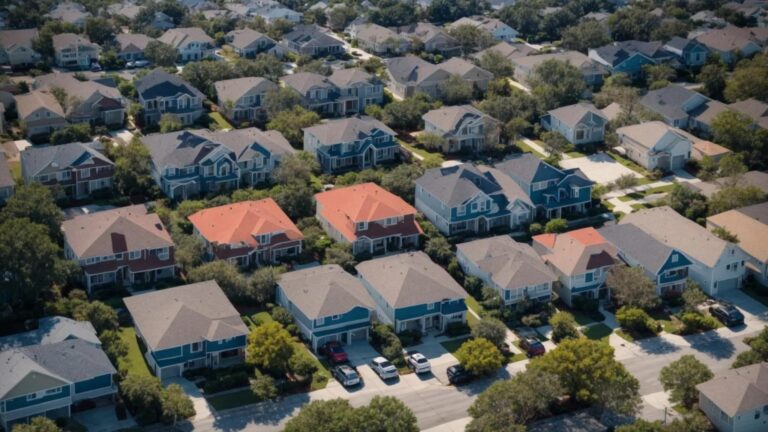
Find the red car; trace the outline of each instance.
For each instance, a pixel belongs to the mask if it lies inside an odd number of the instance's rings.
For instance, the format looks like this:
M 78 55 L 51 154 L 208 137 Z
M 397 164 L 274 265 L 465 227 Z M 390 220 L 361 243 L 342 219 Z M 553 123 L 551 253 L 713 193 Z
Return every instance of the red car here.
M 524 350 L 528 357 L 543 355 L 545 352 L 545 348 L 541 342 L 535 338 L 527 336 L 520 338 L 520 348 Z
M 346 362 L 348 359 L 347 353 L 343 349 L 341 345 L 338 341 L 330 341 L 323 345 L 321 352 L 330 362 L 335 364 L 340 363 Z

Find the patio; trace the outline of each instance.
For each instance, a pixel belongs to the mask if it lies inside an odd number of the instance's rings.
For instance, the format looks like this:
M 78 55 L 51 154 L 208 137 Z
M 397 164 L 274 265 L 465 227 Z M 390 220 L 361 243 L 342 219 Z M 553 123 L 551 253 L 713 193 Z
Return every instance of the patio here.
M 584 157 L 565 159 L 560 162 L 560 166 L 565 169 L 578 168 L 591 180 L 600 184 L 605 184 L 613 182 L 620 177 L 627 174 L 633 175 L 638 178 L 644 178 L 640 174 L 622 165 L 606 154 L 604 153 L 596 153 L 596 154 Z

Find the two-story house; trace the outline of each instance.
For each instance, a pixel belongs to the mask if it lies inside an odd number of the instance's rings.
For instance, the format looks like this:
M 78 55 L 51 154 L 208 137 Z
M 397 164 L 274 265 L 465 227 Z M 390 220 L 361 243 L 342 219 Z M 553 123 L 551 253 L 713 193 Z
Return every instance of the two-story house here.
M 674 296 L 682 294 L 692 263 L 683 253 L 657 240 L 639 228 L 631 224 L 605 226 L 597 231 L 609 242 L 616 247 L 619 258 L 629 266 L 642 268 L 646 276 L 655 284 L 657 296 Z
M 367 23 L 353 26 L 350 35 L 357 43 L 360 48 L 368 52 L 378 55 L 402 55 L 411 50 L 411 43 L 410 39 L 402 35 L 398 34 L 395 30 L 384 27 L 374 23 Z
M 65 115 L 64 110 L 53 95 L 47 92 L 37 91 L 32 91 L 28 93 L 15 96 L 17 114 L 22 129 L 27 138 L 38 139 L 46 141 L 51 133 L 68 125 Z
M 688 39 L 676 36 L 667 41 L 663 46 L 664 50 L 675 55 L 678 62 L 683 65 L 690 68 L 695 68 L 703 66 L 706 62 L 709 55 L 709 49 L 699 42 L 694 39 Z
M 123 126 L 127 102 L 116 86 L 111 86 L 99 81 L 80 81 L 71 75 L 54 73 L 36 77 L 33 84 L 33 89 L 52 92 L 56 89 L 62 90 L 66 96 L 66 106 L 62 108 L 69 123 L 88 123 L 92 125 L 104 125 L 111 128 L 117 128 Z
M 495 164 L 496 169 L 510 178 L 519 185 L 528 196 L 535 207 L 539 215 L 548 218 L 561 217 L 565 214 L 583 214 L 591 205 L 591 194 L 594 183 L 587 178 L 580 169 L 561 169 L 550 165 L 529 153 L 515 155 L 500 163 Z
M 419 237 L 422 231 L 415 219 L 416 209 L 397 196 L 387 191 L 374 183 L 364 183 L 315 194 L 316 210 L 316 217 L 330 237 L 340 243 L 351 244 L 353 254 L 380 254 L 403 249 L 417 248 L 419 244 Z
M 290 312 L 303 336 L 309 341 L 314 351 L 328 342 L 335 340 L 349 345 L 358 340 L 367 340 L 371 323 L 371 318 L 375 309 L 374 303 L 360 280 L 345 271 L 339 265 L 333 264 L 294 271 L 282 274 L 277 284 L 276 302 Z
M 15 190 L 16 184 L 8 165 L 7 161 L 5 157 L 0 157 L 0 205 L 4 204 L 13 194 Z
M 212 280 L 147 293 L 124 298 L 125 305 L 133 320 L 137 335 L 146 348 L 144 356 L 150 368 L 158 378 L 165 379 L 181 376 L 183 372 L 190 369 L 227 367 L 243 363 L 248 331 L 239 314 L 216 282 Z
M 139 103 L 141 104 L 144 124 L 149 125 L 157 124 L 163 114 L 169 114 L 174 116 L 185 126 L 191 125 L 202 115 L 204 94 L 177 75 L 172 75 L 160 69 L 156 69 L 134 82 L 138 95 Z
M 29 147 L 20 153 L 22 177 L 27 184 L 36 182 L 52 189 L 54 196 L 78 200 L 87 198 L 94 192 L 111 189 L 113 185 L 114 163 L 103 154 L 94 148 L 93 144 L 87 143 L 71 143 L 56 146 L 38 147 Z
M 604 142 L 605 130 L 608 121 L 603 112 L 590 103 L 578 103 L 571 105 L 561 107 L 550 111 L 541 117 L 541 125 L 545 130 L 559 133 L 565 137 L 571 144 L 579 145 Z
M 430 111 L 421 116 L 425 124 L 425 132 L 438 135 L 443 138 L 443 145 L 441 150 L 446 153 L 451 153 L 464 151 L 474 153 L 482 152 L 498 144 L 502 125 L 499 121 L 470 105 L 445 106 Z
M 731 210 L 711 216 L 707 218 L 707 229 L 712 230 L 719 228 L 724 229 L 738 238 L 738 246 L 748 255 L 747 270 L 762 286 L 768 286 L 768 203 L 761 203 L 749 206 Z
M 302 250 L 303 234 L 271 197 L 256 201 L 244 201 L 201 210 L 189 216 L 195 235 L 201 238 L 205 246 L 207 258 L 226 260 L 245 268 L 251 268 L 258 265 L 273 264 L 300 254 Z
M 80 29 L 84 27 L 87 18 L 91 17 L 92 15 L 83 4 L 70 1 L 64 1 L 62 2 L 58 2 L 46 16 L 46 18 L 62 21 L 73 25 Z
M 37 329 L 0 338 L 0 417 L 0 425 L 8 432 L 17 424 L 26 423 L 32 418 L 39 416 L 53 418 L 70 417 L 73 405 L 112 401 L 117 393 L 117 387 L 114 376 L 118 373 L 102 349 L 101 344 L 91 323 L 78 321 L 63 317 L 40 318 Z
M 214 85 L 217 95 L 219 110 L 223 114 L 231 121 L 237 125 L 243 122 L 248 122 L 256 120 L 260 113 L 264 113 L 264 101 L 267 94 L 272 91 L 277 91 L 278 87 L 275 83 L 267 79 L 259 77 L 244 77 L 214 82 Z
M 528 79 L 541 64 L 550 60 L 554 60 L 566 62 L 579 69 L 586 84 L 592 87 L 602 85 L 603 77 L 609 72 L 604 65 L 588 57 L 582 53 L 577 51 L 565 51 L 563 52 L 542 54 L 521 56 L 517 56 L 511 59 L 514 69 L 514 76 L 517 81 L 525 83 Z
M 336 116 L 362 114 L 367 106 L 373 104 L 381 104 L 383 100 L 383 85 L 379 79 L 358 68 L 335 70 L 329 77 L 314 73 L 304 72 L 287 75 L 281 78 L 285 86 L 294 90 L 299 94 L 304 107 L 325 115 Z
M 33 40 L 38 37 L 38 31 L 34 28 L 28 29 L 4 30 L 0 31 L 0 64 L 9 65 L 12 67 L 22 67 L 34 65 L 42 59 L 42 56 L 33 49 Z
M 387 256 L 363 262 L 355 267 L 359 277 L 374 302 L 378 319 L 385 323 L 393 325 L 396 332 L 410 330 L 425 333 L 431 331 L 443 333 L 451 322 L 466 323 L 467 307 L 465 301 L 467 293 L 443 268 L 436 264 L 422 251 Z
M 559 234 L 542 234 L 533 237 L 532 246 L 545 262 L 554 272 L 560 281 L 556 289 L 560 299 L 570 306 L 576 296 L 585 296 L 593 299 L 604 298 L 609 294 L 605 284 L 607 274 L 611 267 L 619 263 L 616 248 L 604 238 L 593 227 L 589 227 Z
M 277 42 L 271 38 L 255 30 L 248 28 L 231 30 L 225 37 L 227 44 L 240 56 L 246 58 L 253 58 L 258 54 L 268 52 L 276 46 Z
M 621 147 L 625 149 L 627 157 L 649 170 L 660 170 L 666 172 L 683 168 L 691 157 L 693 143 L 685 133 L 660 121 L 654 121 L 622 127 L 616 130 Z
M 690 277 L 699 284 L 704 292 L 712 296 L 738 289 L 745 278 L 748 255 L 737 245 L 719 238 L 703 227 L 679 214 L 667 206 L 638 211 L 625 216 L 619 224 L 633 224 L 657 240 L 685 254 L 692 264 L 689 270 Z
M 461 54 L 461 46 L 457 40 L 449 34 L 445 29 L 428 22 L 418 22 L 410 25 L 398 27 L 396 29 L 399 35 L 405 37 L 409 41 L 418 41 L 420 50 L 430 53 L 436 53 L 448 58 Z M 414 45 L 410 44 L 412 50 Z
M 209 36 L 199 27 L 188 27 L 184 28 L 176 28 L 168 30 L 163 34 L 157 40 L 176 49 L 178 54 L 177 59 L 181 62 L 196 61 L 212 57 L 215 45 L 213 39 Z
M 122 285 L 127 286 L 148 284 L 175 276 L 174 243 L 156 213 L 149 213 L 144 205 L 131 206 L 82 215 L 65 221 L 62 225 L 65 240 L 64 251 L 66 258 L 77 261 L 83 272 L 84 284 L 89 292 L 100 286 Z
M 388 88 L 396 95 L 401 98 L 411 97 L 417 93 L 424 93 L 432 97 L 437 97 L 439 94 L 439 84 L 449 78 L 451 74 L 435 65 L 424 60 L 417 56 L 410 55 L 402 57 L 398 57 L 385 60 L 387 68 L 388 80 Z
M 86 69 L 90 67 L 92 63 L 98 60 L 101 50 L 100 46 L 93 43 L 85 37 L 72 33 L 63 33 L 52 36 L 52 40 L 56 65 L 63 68 L 80 69 Z
M 707 30 L 693 38 L 698 42 L 707 47 L 710 52 L 717 54 L 722 61 L 728 64 L 732 64 L 742 58 L 750 57 L 761 51 L 765 44 L 766 30 L 758 28 L 742 28 L 731 25 L 728 25 L 723 28 L 715 28 Z M 760 31 L 763 35 L 757 35 Z
M 605 66 L 612 74 L 622 73 L 632 77 L 637 77 L 643 75 L 643 66 L 648 65 L 652 65 L 671 62 L 675 59 L 675 55 L 663 48 L 663 43 L 658 41 L 647 42 L 634 40 L 625 40 L 627 41 L 616 42 L 597 48 L 589 48 L 588 53 L 589 57 Z
M 730 109 L 726 104 L 709 98 L 700 93 L 678 85 L 670 85 L 663 88 L 647 92 L 640 100 L 640 104 L 646 109 L 659 115 L 666 124 L 677 128 L 688 129 L 705 134 L 710 134 L 712 121 L 719 113 Z
M 490 230 L 505 229 L 515 229 L 531 221 L 535 213 L 535 208 L 523 189 L 505 175 L 493 168 L 466 164 L 443 168 L 434 168 L 426 171 L 424 175 L 415 181 L 415 207 L 444 234 L 449 236 L 464 233 L 484 233 Z
M 695 385 L 698 392 L 698 407 L 704 413 L 715 428 L 720 432 L 755 432 L 765 430 L 768 426 L 768 382 L 764 379 L 768 371 L 768 362 L 759 363 L 719 372 L 711 380 Z
M 559 280 L 532 247 L 524 243 L 517 242 L 507 235 L 502 235 L 458 244 L 456 254 L 458 262 L 465 274 L 479 278 L 486 285 L 497 291 L 505 306 L 514 305 L 521 301 L 548 302 L 551 298 L 553 284 Z
M 130 62 L 144 59 L 144 52 L 147 46 L 153 39 L 143 34 L 137 33 L 120 33 L 115 36 L 115 41 L 119 47 L 116 54 L 118 58 L 126 62 Z
M 317 157 L 323 171 L 327 173 L 332 173 L 350 170 L 359 170 L 377 166 L 381 164 L 394 161 L 398 154 L 399 145 L 395 138 L 396 133 L 380 121 L 368 116 L 358 116 L 341 119 L 333 120 L 303 129 L 304 135 L 303 149 L 313 154 Z
M 290 50 L 300 55 L 312 57 L 317 57 L 338 56 L 345 52 L 344 42 L 332 36 L 320 27 L 315 24 L 306 25 L 301 24 L 295 26 L 293 30 L 283 35 L 282 42 Z
M 474 16 L 470 17 L 463 17 L 452 23 L 447 28 L 455 28 L 464 25 L 470 25 L 484 31 L 488 32 L 495 40 L 511 42 L 518 37 L 519 33 L 513 28 L 498 19 L 485 16 Z

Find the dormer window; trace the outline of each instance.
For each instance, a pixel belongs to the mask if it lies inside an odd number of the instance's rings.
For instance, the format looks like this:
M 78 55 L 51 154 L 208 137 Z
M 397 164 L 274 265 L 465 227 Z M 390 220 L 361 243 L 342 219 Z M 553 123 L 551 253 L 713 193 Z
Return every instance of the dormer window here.
M 367 230 L 368 226 L 368 223 L 365 221 L 361 222 L 358 222 L 357 225 L 357 230 L 362 231 Z

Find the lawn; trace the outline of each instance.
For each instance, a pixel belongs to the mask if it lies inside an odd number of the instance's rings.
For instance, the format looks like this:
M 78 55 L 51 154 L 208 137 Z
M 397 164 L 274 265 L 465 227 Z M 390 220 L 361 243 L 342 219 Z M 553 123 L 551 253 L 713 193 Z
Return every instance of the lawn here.
M 534 155 L 541 159 L 545 159 L 547 157 L 546 156 L 528 145 L 523 141 L 522 140 L 518 140 L 515 145 L 523 151 L 523 152 L 535 154 Z
M 211 112 L 208 117 L 213 121 L 209 126 L 213 129 L 233 129 L 232 125 L 218 112 Z
M 120 329 L 121 337 L 128 347 L 128 352 L 126 356 L 119 359 L 119 365 L 127 367 L 128 373 L 138 375 L 153 376 L 146 363 L 135 332 L 134 328 L 130 327 Z
M 647 177 L 651 174 L 644 168 L 634 162 L 619 155 L 611 151 L 608 151 L 607 154 L 613 159 L 622 165 L 633 171 Z M 645 179 L 647 184 L 649 181 Z M 641 180 L 641 184 L 643 183 Z
M 566 153 L 569 157 L 574 158 L 586 157 L 588 155 L 577 151 L 568 151 L 570 152 L 566 152 Z
M 615 332 L 616 334 L 625 340 L 629 342 L 634 342 L 635 338 L 631 335 L 625 332 L 621 329 L 617 329 Z
M 581 326 L 589 325 L 598 321 L 595 320 L 587 314 L 582 311 L 574 309 L 566 310 L 566 311 L 572 314 L 577 323 Z
M 440 163 L 445 161 L 444 157 L 441 153 L 437 152 L 431 152 L 425 149 L 414 146 L 403 141 L 398 139 L 400 145 L 413 153 L 418 155 L 426 159 L 433 158 L 440 161 Z
M 7 164 L 14 180 L 18 183 L 22 180 L 21 165 L 22 164 L 18 161 L 8 161 L 8 163 Z
M 635 210 L 640 210 L 649 209 L 654 207 L 652 204 L 640 203 L 636 204 L 631 204 L 630 207 Z
M 676 334 L 677 330 L 679 330 L 680 326 L 679 322 L 672 319 L 671 315 L 661 310 L 655 310 L 648 314 L 653 319 L 657 322 L 662 325 L 663 331 L 672 334 Z
M 446 341 L 440 343 L 443 347 L 447 351 L 452 354 L 459 349 L 462 344 L 472 338 L 468 336 L 467 337 L 463 337 Z
M 593 325 L 588 327 L 581 332 L 589 339 L 594 340 L 598 340 L 607 341 L 609 336 L 613 332 L 611 328 L 604 324 L 600 323 L 600 324 Z
M 468 308 L 475 312 L 478 316 L 483 316 L 485 312 L 483 307 L 475 298 L 471 296 L 467 296 L 467 297 L 465 301 Z
M 208 403 L 216 410 L 219 411 L 242 406 L 260 402 L 250 389 L 244 389 L 239 391 L 229 393 L 213 397 L 207 398 Z
M 618 198 L 620 200 L 624 202 L 634 200 L 640 200 L 654 194 L 667 193 L 672 191 L 675 186 L 673 183 L 669 185 L 661 186 L 644 190 L 642 191 L 634 192 Z

